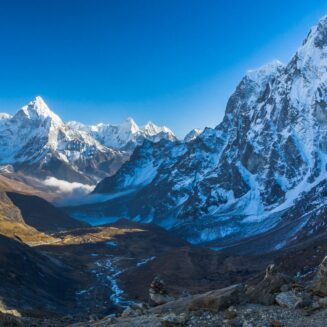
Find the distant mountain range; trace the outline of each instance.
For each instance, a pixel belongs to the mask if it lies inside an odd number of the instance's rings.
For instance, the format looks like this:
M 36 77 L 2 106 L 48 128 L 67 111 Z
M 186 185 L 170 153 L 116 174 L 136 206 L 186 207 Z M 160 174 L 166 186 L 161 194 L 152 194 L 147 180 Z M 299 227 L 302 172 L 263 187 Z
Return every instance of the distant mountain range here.
M 93 126 L 86 126 L 76 122 L 64 123 L 59 116 L 52 112 L 40 96 L 25 106 L 13 116 L 4 113 L 0 114 L 0 162 L 1 166 L 11 165 L 14 171 L 37 177 L 43 179 L 50 176 L 64 181 L 93 184 L 103 178 L 116 172 L 123 162 L 127 160 L 134 148 L 146 139 L 157 142 L 164 138 L 175 142 L 176 138 L 171 130 L 166 127 L 159 127 L 150 122 L 140 129 L 131 118 L 121 125 L 114 125 L 100 124 Z
M 112 176 L 106 178 L 96 186 L 95 193 L 121 194 L 103 203 L 74 209 L 89 216 L 124 217 L 141 222 L 152 222 L 177 232 L 190 242 L 205 244 L 214 248 L 227 247 L 245 239 L 250 243 L 243 250 L 262 251 L 280 248 L 318 232 L 327 223 L 327 26 L 327 15 L 315 26 L 287 65 L 275 61 L 256 70 L 249 71 L 240 82 L 228 102 L 223 120 L 215 129 L 207 128 L 201 133 L 194 130 L 187 138 L 187 142 L 170 142 L 164 139 L 156 143 L 146 141 L 136 149 L 130 159 Z M 259 234 L 266 235 L 260 246 L 256 243 L 251 247 L 251 239 Z
M 120 125 L 113 125 L 100 123 L 100 124 L 88 126 L 74 121 L 68 122 L 67 125 L 73 129 L 88 133 L 101 144 L 107 147 L 130 152 L 134 150 L 136 146 L 142 144 L 145 139 L 157 142 L 163 139 L 174 141 L 177 139 L 173 132 L 167 127 L 160 127 L 149 121 L 144 127 L 139 127 L 132 118 L 128 118 L 125 122 Z

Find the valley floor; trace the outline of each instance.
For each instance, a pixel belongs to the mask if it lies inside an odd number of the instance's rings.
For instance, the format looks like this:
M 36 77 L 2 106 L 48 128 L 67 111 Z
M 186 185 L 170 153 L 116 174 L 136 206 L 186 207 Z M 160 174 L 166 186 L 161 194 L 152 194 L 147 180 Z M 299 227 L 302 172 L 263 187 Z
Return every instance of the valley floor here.
M 317 272 L 320 264 L 327 252 L 327 237 L 324 231 L 285 248 L 268 253 L 247 255 L 238 250 L 246 243 L 232 249 L 216 251 L 200 246 L 190 245 L 172 232 L 151 224 L 142 224 L 122 219 L 112 224 L 92 226 L 76 221 L 44 200 L 34 196 L 2 192 L 0 200 L 0 326 L 133 326 L 147 326 L 178 327 L 187 326 L 274 327 L 285 326 L 326 327 L 327 315 L 325 307 L 303 309 L 288 309 L 275 305 L 262 305 L 252 301 L 245 302 L 233 301 L 219 310 L 206 307 L 213 299 L 204 300 L 206 305 L 190 310 L 183 308 L 183 304 L 211 291 L 215 293 L 231 285 L 255 285 L 263 279 L 265 267 L 274 262 L 279 271 L 294 278 L 301 283 L 311 279 Z M 169 306 L 155 306 L 148 289 L 156 277 L 163 279 L 170 298 Z M 146 309 L 138 312 L 131 308 L 143 303 Z

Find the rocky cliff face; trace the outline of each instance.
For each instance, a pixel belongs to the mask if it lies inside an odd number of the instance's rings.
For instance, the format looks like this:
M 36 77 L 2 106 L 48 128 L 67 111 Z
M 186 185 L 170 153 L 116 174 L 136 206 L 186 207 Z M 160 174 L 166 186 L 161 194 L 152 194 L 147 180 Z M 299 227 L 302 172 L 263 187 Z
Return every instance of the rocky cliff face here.
M 178 230 L 185 238 L 194 243 L 215 242 L 220 246 L 285 225 L 285 221 L 291 222 L 285 230 L 283 245 L 273 242 L 272 246 L 283 246 L 303 228 L 308 228 L 307 222 L 325 224 L 326 200 L 327 107 L 327 17 L 323 17 L 311 31 L 290 62 L 286 66 L 277 61 L 247 73 L 229 99 L 223 121 L 214 129 L 207 128 L 194 141 L 187 143 L 174 143 L 163 141 L 156 144 L 145 143 L 135 151 L 131 159 L 114 176 L 104 179 L 94 190 L 99 193 L 134 192 L 108 202 L 100 208 L 90 207 L 83 210 L 120 214 L 135 220 L 146 222 L 152 221 L 166 228 Z

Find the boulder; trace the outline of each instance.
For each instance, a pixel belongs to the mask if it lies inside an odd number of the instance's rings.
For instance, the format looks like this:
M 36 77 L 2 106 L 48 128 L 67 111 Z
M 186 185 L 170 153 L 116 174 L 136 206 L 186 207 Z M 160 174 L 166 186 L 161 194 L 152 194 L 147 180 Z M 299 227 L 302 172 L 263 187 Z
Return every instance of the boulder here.
M 324 308 L 327 308 L 327 297 L 322 297 L 324 298 L 319 299 L 319 301 L 318 301 L 320 306 Z
M 148 308 L 148 307 L 146 304 L 142 303 L 133 303 L 124 310 L 121 315 L 123 317 L 132 317 L 139 316 L 145 314 Z
M 226 312 L 225 315 L 225 319 L 230 320 L 235 319 L 237 316 L 238 315 L 237 312 L 236 308 L 234 306 L 230 306 Z
M 319 266 L 317 273 L 314 278 L 312 283 L 312 287 L 311 287 L 314 294 L 316 294 L 320 296 L 327 296 L 327 256 L 325 256 L 325 257 Z
M 133 310 L 129 305 L 121 314 L 121 316 L 125 318 L 128 317 L 133 317 L 139 315 L 137 311 Z
M 187 320 L 187 315 L 185 314 L 175 315 L 177 314 L 171 313 L 166 315 L 161 318 L 161 325 L 164 327 L 179 327 L 184 326 Z
M 300 293 L 301 300 L 300 307 L 303 308 L 312 308 L 313 301 L 312 294 L 305 291 Z
M 150 308 L 150 312 L 156 314 L 173 313 L 177 314 L 186 313 L 192 311 L 199 311 L 204 310 L 216 312 L 220 310 L 226 309 L 232 305 L 233 305 L 245 302 L 246 298 L 245 299 L 244 285 L 240 284 L 236 284 L 225 288 L 212 291 L 206 293 L 200 294 L 178 299 L 151 309 Z
M 272 320 L 270 323 L 271 327 L 282 327 L 282 323 L 277 320 Z
M 241 284 L 237 284 L 229 287 L 205 293 L 194 298 L 191 302 L 189 308 L 191 310 L 197 310 L 201 309 L 213 311 L 216 311 L 230 307 L 232 305 L 238 304 L 244 301 L 244 286 Z
M 254 286 L 248 288 L 246 293 L 249 298 L 249 302 L 256 303 L 266 305 L 272 305 L 275 301 L 275 295 L 280 292 L 281 288 L 285 290 L 287 285 L 288 285 L 293 281 L 290 277 L 278 272 L 276 267 L 273 263 L 267 267 L 264 279 L 260 282 Z
M 302 301 L 302 299 L 296 295 L 293 291 L 289 291 L 287 292 L 282 292 L 277 295 L 275 299 L 278 304 L 282 307 L 293 309 L 297 308 L 301 303 Z
M 22 327 L 26 326 L 23 321 L 22 321 L 20 317 L 14 316 L 10 314 L 4 314 L 0 312 L 0 326 L 7 326 L 18 327 Z

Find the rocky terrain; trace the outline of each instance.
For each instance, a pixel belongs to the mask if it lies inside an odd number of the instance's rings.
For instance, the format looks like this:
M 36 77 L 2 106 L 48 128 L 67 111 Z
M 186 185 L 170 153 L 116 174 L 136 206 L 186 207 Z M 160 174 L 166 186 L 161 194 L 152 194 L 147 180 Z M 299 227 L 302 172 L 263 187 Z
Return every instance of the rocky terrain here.
M 202 326 L 259 326 L 273 327 L 280 326 L 302 327 L 307 326 L 324 326 L 327 316 L 327 283 L 327 257 L 325 257 L 319 267 L 313 279 L 307 282 L 299 279 L 293 279 L 286 275 L 279 272 L 275 265 L 269 265 L 263 278 L 260 282 L 243 285 L 239 284 L 201 294 L 185 296 L 176 300 L 163 295 L 163 284 L 154 290 L 153 285 L 161 282 L 157 280 L 150 285 L 150 299 L 159 299 L 152 296 L 157 292 L 161 294 L 160 303 L 152 308 L 144 304 L 133 305 L 127 308 L 120 317 L 110 316 L 95 322 L 88 322 L 88 326 Z M 71 326 L 86 326 L 85 322 Z
M 146 326 L 150 327 L 213 326 L 233 327 L 237 326 L 244 327 L 279 327 L 283 326 L 298 327 L 323 327 L 327 317 L 327 257 L 325 257 L 319 266 L 317 271 L 313 278 L 308 281 L 299 278 L 295 279 L 279 272 L 275 265 L 269 265 L 262 279 L 256 282 L 251 281 L 247 284 L 235 284 L 228 287 L 194 295 L 185 294 L 176 299 L 168 293 L 162 280 L 157 278 L 151 283 L 149 290 L 150 304 L 140 302 L 130 304 L 120 315 L 112 314 L 100 319 L 97 315 L 90 316 L 88 321 L 70 324 L 68 318 L 42 320 L 36 318 L 28 317 L 21 318 L 9 313 L 1 315 L 0 319 L 19 326 L 26 326 L 48 324 L 55 326 L 70 326 L 74 327 L 95 326 L 133 326 L 137 327 Z

